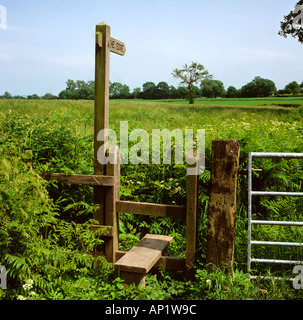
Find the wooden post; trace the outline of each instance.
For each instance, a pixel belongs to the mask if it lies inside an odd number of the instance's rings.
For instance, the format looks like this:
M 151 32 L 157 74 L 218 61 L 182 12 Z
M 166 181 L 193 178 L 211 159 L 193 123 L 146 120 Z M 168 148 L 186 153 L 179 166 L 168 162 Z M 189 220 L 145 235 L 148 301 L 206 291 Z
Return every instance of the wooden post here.
M 110 62 L 110 51 L 124 56 L 126 50 L 123 42 L 110 37 L 110 27 L 103 22 L 96 26 L 95 51 L 95 112 L 94 135 L 94 175 L 103 175 L 107 174 L 106 165 L 101 164 L 98 159 L 98 151 L 103 144 L 107 143 L 108 137 L 104 134 L 104 141 L 98 141 L 98 135 L 101 130 L 109 128 L 109 84 Z M 97 220 L 100 225 L 104 225 L 106 221 L 105 214 L 105 199 L 106 201 L 105 189 L 101 186 L 94 186 L 94 203 L 100 206 L 94 213 L 94 219 Z M 97 254 L 103 254 L 100 247 Z M 109 171 L 116 169 L 110 168 Z
M 97 153 L 99 149 L 106 141 L 102 142 L 97 140 L 98 134 L 102 129 L 108 129 L 109 125 L 109 76 L 110 54 L 109 46 L 107 44 L 110 39 L 110 27 L 103 22 L 96 26 L 95 62 L 95 101 L 94 146 L 94 175 L 106 175 L 106 167 L 98 162 Z M 105 211 L 105 192 L 102 187 L 96 186 L 94 189 L 94 203 L 99 205 L 99 209 L 95 211 L 94 218 L 101 224 L 105 224 L 104 209 Z
M 119 200 L 120 184 L 120 154 L 118 146 L 112 146 L 109 151 L 109 157 L 110 161 L 107 165 L 106 170 L 106 175 L 114 177 L 114 186 L 108 189 L 106 193 L 106 207 L 105 222 L 106 226 L 113 226 L 113 232 L 112 237 L 105 238 L 105 256 L 108 262 L 115 263 L 116 261 L 116 252 L 118 251 L 119 235 L 119 229 L 118 222 L 119 220 L 116 208 L 116 201 Z
M 207 269 L 210 271 L 213 265 L 219 266 L 222 270 L 233 269 L 234 254 L 235 228 L 237 200 L 237 185 L 239 165 L 240 146 L 237 140 L 213 140 L 212 145 L 211 172 L 210 201 L 209 206 L 208 224 L 207 247 L 206 259 Z
M 198 191 L 199 175 L 199 171 L 197 155 L 197 151 L 194 149 L 192 156 L 188 156 L 188 167 L 196 169 L 193 171 L 191 171 L 191 175 L 187 175 L 187 191 L 186 214 L 186 267 L 190 268 L 194 265 L 197 242 L 197 230 L 198 208 Z

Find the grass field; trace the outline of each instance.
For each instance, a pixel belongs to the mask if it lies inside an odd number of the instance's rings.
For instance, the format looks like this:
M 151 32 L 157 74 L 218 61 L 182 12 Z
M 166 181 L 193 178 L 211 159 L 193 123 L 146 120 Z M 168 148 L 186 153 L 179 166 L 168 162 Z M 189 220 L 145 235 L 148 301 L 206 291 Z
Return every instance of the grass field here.
M 284 152 L 303 152 L 303 97 L 274 98 L 249 99 L 200 99 L 192 106 L 181 100 L 171 101 L 110 100 L 110 128 L 119 133 L 120 121 L 128 121 L 130 130 L 141 127 L 151 134 L 152 129 L 205 129 L 206 145 L 206 170 L 200 177 L 200 197 L 199 240 L 195 279 L 188 281 L 164 271 L 148 279 L 149 287 L 145 290 L 121 291 L 116 274 L 104 265 L 98 277 L 88 269 L 92 261 L 83 257 L 84 242 L 87 248 L 96 244 L 93 236 L 80 229 L 79 233 L 69 227 L 71 223 L 82 223 L 92 217 L 92 188 L 49 185 L 41 185 L 41 181 L 26 171 L 26 149 L 32 150 L 34 172 L 93 173 L 93 139 L 94 101 L 41 100 L 0 100 L 0 171 L 0 237 L 0 265 L 7 265 L 11 270 L 11 290 L 0 293 L 0 298 L 16 298 L 19 294 L 27 298 L 66 299 L 70 298 L 83 299 L 144 299 L 151 296 L 149 290 L 153 290 L 153 299 L 302 299 L 301 291 L 293 289 L 291 284 L 283 281 L 279 283 L 273 280 L 249 282 L 246 272 L 247 237 L 247 176 L 239 176 L 236 237 L 235 272 L 230 276 L 219 271 L 209 274 L 204 271 L 210 171 L 211 141 L 215 139 L 238 139 L 241 148 L 240 169 L 247 167 L 247 155 L 249 151 Z M 146 166 L 129 164 L 121 166 L 121 199 L 162 203 L 185 204 L 185 166 L 165 165 Z M 130 248 L 146 231 L 173 235 L 176 240 L 169 250 L 170 255 L 184 257 L 184 225 L 169 219 L 151 218 L 126 214 L 121 216 L 120 231 L 120 249 Z M 263 190 L 299 191 L 303 182 L 303 166 L 300 162 L 257 160 L 254 165 L 264 171 L 254 175 L 254 184 Z M 303 202 L 299 199 L 265 199 L 259 198 L 253 206 L 255 217 L 288 220 L 302 220 Z M 255 240 L 292 241 L 302 242 L 302 232 L 300 228 L 270 227 L 260 227 L 253 230 Z M 272 255 L 302 260 L 303 252 L 297 248 L 279 248 L 261 247 L 252 253 L 262 258 L 272 258 Z M 292 267 L 282 270 L 275 268 L 268 270 L 261 266 L 256 266 L 257 271 L 265 274 L 282 272 L 282 276 L 291 273 Z M 21 288 L 28 279 L 33 279 L 37 297 L 31 296 Z M 41 212 L 49 212 L 49 219 L 41 220 L 41 227 L 36 226 L 30 216 L 34 210 L 38 220 L 42 219 Z M 70 262 L 70 270 L 65 265 L 64 255 L 71 256 L 79 253 L 79 260 Z M 108 287 L 109 296 L 97 290 L 99 286 Z M 33 191 L 27 190 L 25 181 L 29 181 Z M 26 223 L 33 224 L 31 230 L 25 229 Z M 25 214 L 20 216 L 20 210 Z M 47 190 L 49 198 L 43 188 Z

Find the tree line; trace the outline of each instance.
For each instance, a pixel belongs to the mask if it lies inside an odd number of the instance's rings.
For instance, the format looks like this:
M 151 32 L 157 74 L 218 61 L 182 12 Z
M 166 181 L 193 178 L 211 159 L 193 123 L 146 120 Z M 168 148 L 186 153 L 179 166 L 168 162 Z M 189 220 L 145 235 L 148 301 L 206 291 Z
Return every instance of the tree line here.
M 300 85 L 295 81 L 288 83 L 283 90 L 277 90 L 275 83 L 271 80 L 262 78 L 258 76 L 238 90 L 233 86 L 229 86 L 226 90 L 222 81 L 209 78 L 203 79 L 199 86 L 191 85 L 193 98 L 203 97 L 208 98 L 216 98 L 220 97 L 233 98 L 265 97 L 273 95 L 293 95 L 300 94 L 303 90 L 303 81 Z M 110 99 L 143 99 L 147 100 L 174 99 L 189 99 L 189 86 L 181 85 L 176 88 L 163 80 L 157 84 L 151 81 L 143 83 L 142 88 L 138 87 L 131 91 L 128 85 L 117 82 L 110 82 Z M 78 80 L 76 81 L 68 79 L 66 83 L 66 88 L 59 93 L 58 96 L 48 93 L 42 96 L 36 94 L 28 95 L 27 97 L 21 96 L 12 96 L 9 92 L 5 92 L 3 96 L 0 96 L 0 99 L 55 99 L 94 100 L 95 90 L 95 84 L 93 80 L 87 82 Z

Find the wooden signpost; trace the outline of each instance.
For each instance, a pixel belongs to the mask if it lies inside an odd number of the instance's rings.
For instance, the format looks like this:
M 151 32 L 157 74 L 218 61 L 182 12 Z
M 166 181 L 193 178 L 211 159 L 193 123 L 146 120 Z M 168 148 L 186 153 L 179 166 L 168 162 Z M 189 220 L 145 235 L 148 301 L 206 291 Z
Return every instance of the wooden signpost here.
M 110 26 L 103 22 L 96 26 L 95 64 L 95 108 L 94 141 L 94 175 L 107 175 L 106 166 L 101 164 L 98 160 L 97 153 L 99 149 L 106 141 L 97 141 L 98 134 L 101 130 L 109 128 L 109 84 L 110 62 L 110 51 L 123 56 L 126 51 L 125 44 L 122 42 L 110 37 Z M 99 206 L 94 215 L 94 219 L 98 221 L 101 225 L 105 224 L 105 190 L 100 186 L 94 186 L 94 203 Z

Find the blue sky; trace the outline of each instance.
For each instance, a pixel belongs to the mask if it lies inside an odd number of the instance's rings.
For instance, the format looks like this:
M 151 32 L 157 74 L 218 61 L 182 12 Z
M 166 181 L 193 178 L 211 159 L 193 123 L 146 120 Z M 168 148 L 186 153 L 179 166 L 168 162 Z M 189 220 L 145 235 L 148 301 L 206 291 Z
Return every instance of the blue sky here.
M 178 82 L 171 76 L 172 70 L 192 61 L 200 62 L 217 79 L 223 81 L 225 88 L 232 85 L 239 89 L 257 75 L 274 81 L 278 89 L 284 88 L 286 84 L 294 80 L 300 83 L 303 81 L 303 45 L 293 38 L 284 38 L 278 35 L 280 21 L 294 6 L 297 0 L 219 0 L 215 1 L 203 0 L 85 0 L 38 0 L 0 0 L 0 4 L 7 8 L 7 29 L 0 29 L 0 95 L 7 91 L 14 95 L 19 94 L 24 95 L 36 93 L 42 95 L 48 92 L 57 94 L 64 89 L 67 79 L 88 81 L 94 79 L 94 39 L 95 25 L 103 21 L 111 26 L 111 36 L 125 42 L 127 51 L 124 57 L 111 54 L 111 81 L 127 84 L 130 88 L 141 87 L 144 82 L 151 81 L 157 83 L 161 81 L 177 86 Z

